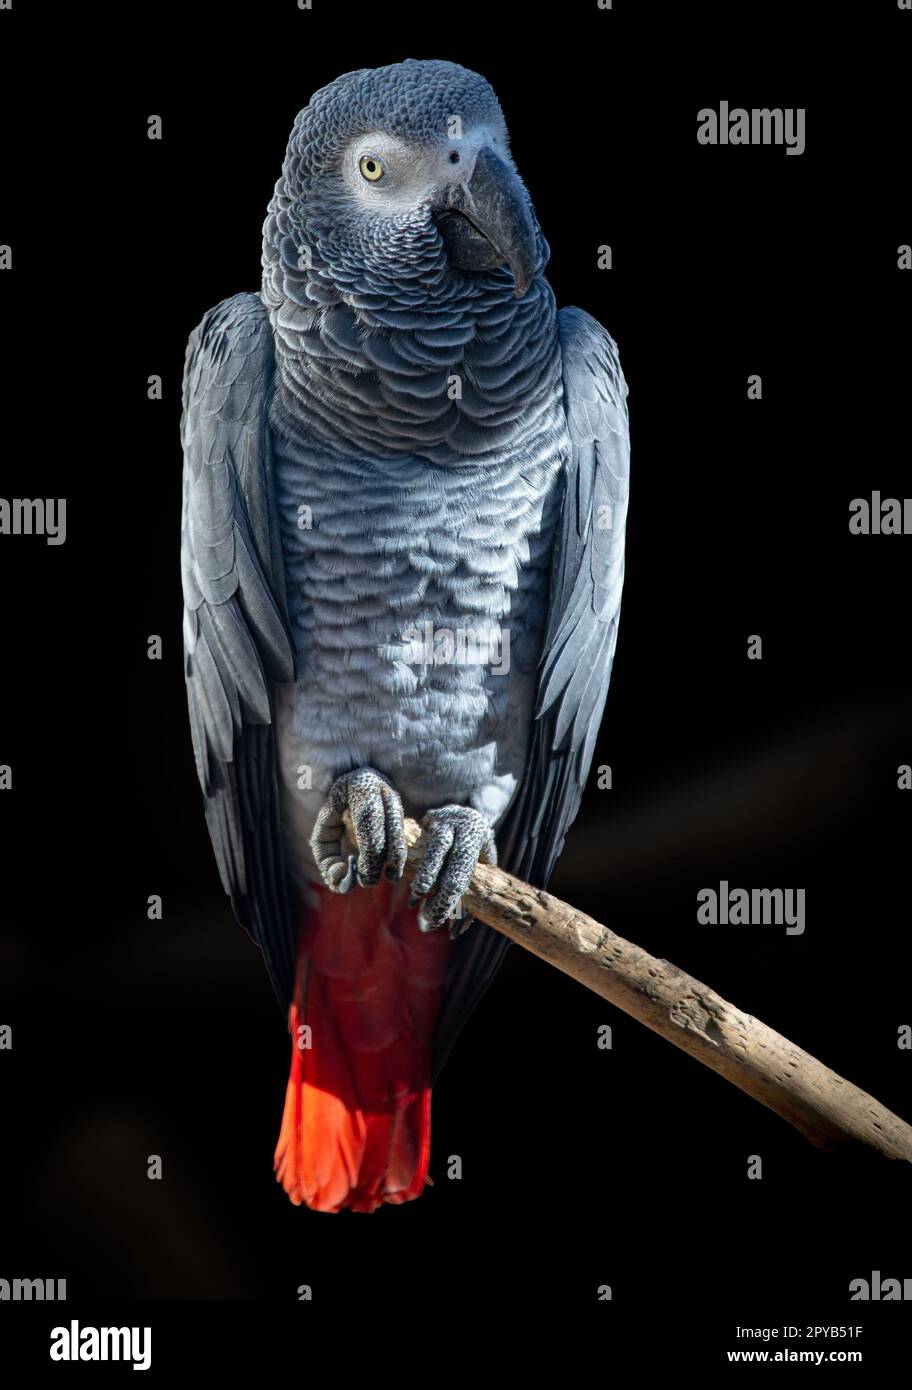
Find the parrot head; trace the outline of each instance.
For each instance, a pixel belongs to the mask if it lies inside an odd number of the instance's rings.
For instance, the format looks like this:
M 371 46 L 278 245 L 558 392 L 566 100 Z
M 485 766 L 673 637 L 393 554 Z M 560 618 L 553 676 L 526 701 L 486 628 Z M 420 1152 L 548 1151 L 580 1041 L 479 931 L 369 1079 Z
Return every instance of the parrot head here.
M 418 313 L 440 301 L 492 291 L 522 297 L 547 260 L 548 250 L 536 220 L 529 195 L 513 164 L 505 120 L 493 89 L 482 76 L 449 62 L 408 60 L 391 66 L 348 72 L 317 92 L 296 119 L 264 232 L 264 265 L 267 275 L 280 276 L 283 296 L 310 306 L 343 302 L 368 309 L 391 298 Z

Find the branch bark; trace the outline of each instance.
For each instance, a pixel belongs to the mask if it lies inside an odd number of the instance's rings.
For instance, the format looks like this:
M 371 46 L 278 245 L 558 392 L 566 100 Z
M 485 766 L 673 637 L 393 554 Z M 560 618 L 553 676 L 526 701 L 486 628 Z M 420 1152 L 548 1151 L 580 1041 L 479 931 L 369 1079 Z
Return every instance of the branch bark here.
M 912 1161 L 912 1127 L 879 1102 L 754 1017 L 748 1015 L 691 976 L 620 937 L 605 926 L 544 891 L 534 889 L 500 869 L 479 864 L 463 902 L 466 911 L 615 1005 L 707 1066 L 782 1117 L 822 1149 L 853 1141 L 870 1146 L 889 1158 Z M 411 877 L 420 858 L 421 827 L 413 820 L 406 820 L 406 835 L 410 848 L 406 877 Z

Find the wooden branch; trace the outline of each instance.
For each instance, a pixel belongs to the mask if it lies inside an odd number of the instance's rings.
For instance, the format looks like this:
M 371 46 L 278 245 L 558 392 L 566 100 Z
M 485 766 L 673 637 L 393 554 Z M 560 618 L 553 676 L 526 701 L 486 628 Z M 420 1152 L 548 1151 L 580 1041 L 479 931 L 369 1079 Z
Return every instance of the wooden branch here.
M 498 868 L 479 864 L 462 905 L 472 915 L 573 978 L 676 1045 L 781 1116 L 822 1149 L 852 1141 L 868 1145 L 890 1158 L 912 1161 L 912 1128 L 879 1102 L 760 1021 L 741 1011 L 701 982 L 616 935 L 613 931 L 546 892 L 536 890 Z M 410 848 L 406 877 L 411 877 L 421 852 L 415 847 L 423 832 L 414 820 L 406 820 L 406 835 Z

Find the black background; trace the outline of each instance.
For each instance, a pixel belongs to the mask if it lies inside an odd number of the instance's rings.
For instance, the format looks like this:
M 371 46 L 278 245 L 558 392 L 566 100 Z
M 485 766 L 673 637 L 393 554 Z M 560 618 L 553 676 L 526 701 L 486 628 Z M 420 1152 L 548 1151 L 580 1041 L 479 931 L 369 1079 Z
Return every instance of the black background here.
M 497 91 L 552 254 L 548 273 L 559 303 L 585 307 L 616 337 L 630 389 L 632 481 L 627 574 L 617 659 L 595 762 L 611 764 L 614 790 L 590 789 L 551 886 L 557 894 L 712 986 L 910 1119 L 909 1056 L 896 1048 L 897 1026 L 908 1022 L 910 794 L 897 790 L 897 764 L 910 761 L 909 537 L 850 537 L 847 504 L 856 496 L 907 496 L 910 275 L 897 271 L 897 245 L 912 240 L 908 192 L 910 15 L 888 0 L 856 7 L 667 5 L 408 6 L 266 0 L 256 6 L 160 5 L 142 13 L 2 13 L 6 173 L 0 240 L 14 246 L 14 272 L 3 275 L 4 495 L 68 498 L 67 544 L 17 536 L 0 539 L 5 671 L 0 707 L 0 761 L 14 765 L 14 790 L 0 797 L 4 853 L 1 1021 L 14 1026 L 14 1050 L 0 1054 L 3 1101 L 1 1277 L 66 1277 L 71 1298 L 296 1300 L 298 1284 L 314 1287 L 313 1312 L 498 1309 L 592 1314 L 608 1328 L 653 1334 L 677 1319 L 720 1360 L 738 1323 L 870 1320 L 869 1350 L 903 1307 L 849 1303 L 850 1278 L 910 1275 L 908 1169 L 871 1154 L 821 1154 L 777 1117 L 571 981 L 515 950 L 463 1035 L 435 1091 L 431 1189 L 408 1207 L 332 1218 L 290 1208 L 270 1169 L 288 1062 L 287 1036 L 255 949 L 231 919 L 207 840 L 186 725 L 179 638 L 180 382 L 185 340 L 208 306 L 259 283 L 260 230 L 294 116 L 314 90 L 343 71 L 415 57 L 447 57 L 485 73 Z M 724 878 L 737 885 L 805 887 L 808 931 L 699 927 L 694 895 Z M 697 110 L 733 105 L 807 108 L 807 152 L 697 145 Z M 446 1180 L 447 1155 L 463 1156 L 464 1180 Z M 164 401 L 148 402 L 146 378 L 164 377 Z M 164 897 L 164 921 L 145 918 L 151 893 Z M 763 661 L 746 660 L 748 635 L 763 636 Z M 145 659 L 151 633 L 164 637 L 164 660 Z M 163 117 L 164 139 L 146 140 L 149 114 Z M 747 401 L 749 374 L 762 375 L 763 401 Z M 163 1156 L 163 1181 L 145 1178 L 151 1153 Z M 600 1024 L 613 1026 L 613 1051 L 596 1048 Z M 746 1180 L 752 1154 L 763 1157 L 763 1181 Z M 614 269 L 597 269 L 599 245 L 612 246 Z

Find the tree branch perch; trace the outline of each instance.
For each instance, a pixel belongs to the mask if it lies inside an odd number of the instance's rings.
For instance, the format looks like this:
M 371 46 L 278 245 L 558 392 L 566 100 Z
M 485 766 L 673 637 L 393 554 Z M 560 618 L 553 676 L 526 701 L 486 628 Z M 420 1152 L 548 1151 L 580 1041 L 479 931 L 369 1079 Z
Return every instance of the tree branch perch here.
M 889 1158 L 912 1161 L 912 1128 L 879 1102 L 754 1017 L 742 1012 L 695 978 L 616 935 L 613 931 L 544 891 L 536 890 L 500 869 L 480 863 L 462 903 L 467 912 L 573 978 L 671 1042 L 785 1119 L 817 1146 L 825 1148 L 852 1141 L 868 1145 Z M 414 820 L 405 820 L 406 837 L 410 848 L 406 876 L 411 878 L 420 856 L 415 847 L 423 831 Z

